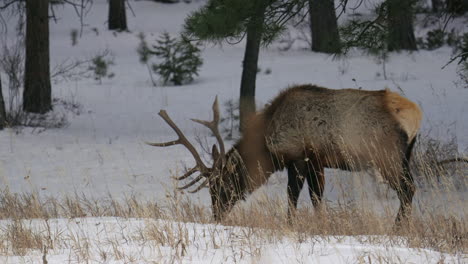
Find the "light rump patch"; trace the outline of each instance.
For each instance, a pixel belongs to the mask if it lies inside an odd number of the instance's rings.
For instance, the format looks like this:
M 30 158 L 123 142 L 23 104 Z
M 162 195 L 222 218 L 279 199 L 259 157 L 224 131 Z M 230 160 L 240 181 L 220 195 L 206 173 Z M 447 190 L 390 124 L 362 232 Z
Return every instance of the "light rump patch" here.
M 387 89 L 384 96 L 385 104 L 389 111 L 401 126 L 402 129 L 408 134 L 408 143 L 415 137 L 420 127 L 422 118 L 422 112 L 416 104 L 394 92 L 392 92 Z

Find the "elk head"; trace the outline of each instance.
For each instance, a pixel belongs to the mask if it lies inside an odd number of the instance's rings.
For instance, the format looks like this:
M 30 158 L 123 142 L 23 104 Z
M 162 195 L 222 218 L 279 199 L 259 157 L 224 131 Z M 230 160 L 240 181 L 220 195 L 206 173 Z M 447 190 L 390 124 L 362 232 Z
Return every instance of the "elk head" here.
M 161 143 L 146 143 L 152 146 L 161 147 L 165 147 L 175 145 L 182 145 L 186 147 L 192 155 L 195 160 L 196 164 L 193 168 L 189 169 L 181 176 L 175 177 L 176 181 L 181 181 L 190 178 L 192 174 L 199 173 L 192 180 L 184 185 L 176 188 L 180 190 L 185 190 L 198 183 L 200 184 L 194 189 L 187 192 L 191 193 L 195 193 L 208 186 L 212 203 L 213 218 L 217 221 L 221 220 L 225 213 L 229 211 L 238 200 L 243 198 L 244 184 L 240 175 L 245 169 L 241 158 L 234 147 L 226 155 L 224 144 L 218 128 L 220 119 L 217 96 L 212 106 L 213 114 L 213 121 L 207 121 L 196 119 L 190 119 L 210 129 L 213 134 L 216 138 L 218 145 L 214 144 L 212 148 L 212 167 L 205 165 L 196 149 L 185 136 L 183 133 L 171 119 L 165 110 L 161 110 L 159 114 L 164 121 L 174 130 L 178 137 L 177 140 Z

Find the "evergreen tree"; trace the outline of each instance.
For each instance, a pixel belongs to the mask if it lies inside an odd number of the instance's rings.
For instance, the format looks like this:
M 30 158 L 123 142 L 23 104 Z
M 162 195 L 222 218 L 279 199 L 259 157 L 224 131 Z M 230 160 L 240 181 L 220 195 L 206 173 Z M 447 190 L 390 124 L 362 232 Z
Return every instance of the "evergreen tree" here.
M 468 12 L 468 0 L 446 0 L 446 7 L 448 12 L 457 15 L 462 15 L 467 12 Z
M 0 74 L 0 131 L 1 129 L 2 131 L 6 124 L 6 112 L 4 100 L 2 89 L 2 85 L 1 76 Z
M 28 112 L 37 113 L 45 113 L 52 109 L 51 84 L 50 80 L 49 41 L 49 16 L 48 12 L 49 0 L 26 0 L 26 48 L 25 71 L 25 77 L 23 97 L 23 109 Z
M 386 0 L 376 8 L 376 17 L 372 20 L 363 20 L 359 18 L 352 20 L 346 25 L 341 28 L 341 35 L 343 38 L 343 45 L 345 50 L 351 47 L 361 47 L 373 53 L 377 53 L 389 51 L 410 50 L 417 50 L 414 34 L 412 18 L 412 1 L 402 0 Z
M 177 83 L 182 84 L 185 82 L 193 82 L 194 76 L 198 76 L 198 72 L 200 67 L 203 63 L 201 56 L 201 52 L 200 48 L 196 45 L 192 44 L 190 40 L 183 36 L 176 45 L 178 56 L 175 56 L 175 62 L 177 71 L 175 79 L 177 80 Z
M 255 96 L 256 84 L 256 78 L 258 70 L 258 63 L 264 18 L 265 6 L 260 4 L 257 8 L 257 14 L 253 16 L 248 23 L 247 30 L 246 46 L 244 55 L 242 77 L 241 75 L 240 98 L 239 102 L 240 108 L 240 129 L 242 130 L 245 126 L 249 116 L 256 112 Z
M 24 80 L 23 103 L 23 110 L 27 112 L 38 113 L 45 113 L 52 109 L 51 83 L 50 78 L 49 23 L 49 6 L 50 0 L 14 0 L 8 1 L 4 0 L 4 5 L 0 7 L 0 11 L 2 11 L 12 5 L 17 4 L 17 8 L 21 9 L 25 8 L 26 12 L 26 27 L 25 44 L 26 48 Z M 78 15 L 82 16 L 87 6 L 92 0 L 70 0 L 61 2 L 73 5 L 76 8 Z M 0 14 L 0 19 L 2 18 L 1 13 Z
M 389 51 L 410 50 L 416 50 L 416 40 L 414 35 L 413 22 L 413 14 L 412 7 L 413 1 L 407 0 L 388 0 L 386 1 L 388 12 L 387 16 L 388 22 L 388 47 Z
M 303 7 L 307 5 L 308 0 L 208 0 L 207 4 L 197 11 L 188 16 L 185 22 L 184 29 L 184 33 L 188 36 L 203 40 L 217 43 L 225 40 L 229 42 L 238 42 L 246 36 L 246 45 L 243 62 L 243 68 L 240 91 L 240 116 L 241 130 L 245 123 L 246 119 L 255 111 L 255 86 L 258 63 L 259 52 L 261 44 L 268 44 L 281 33 L 286 23 L 300 11 Z
M 140 63 L 148 65 L 149 61 L 152 56 L 159 58 L 159 63 L 153 63 L 151 67 L 153 71 L 161 76 L 165 84 L 172 83 L 175 85 L 181 85 L 193 81 L 195 75 L 198 75 L 198 71 L 203 62 L 200 56 L 201 52 L 197 45 L 192 44 L 186 37 L 183 37 L 179 40 L 173 38 L 165 31 L 153 47 L 149 48 L 145 40 L 144 35 L 140 34 L 140 44 L 138 50 L 137 50 L 140 57 Z
M 309 6 L 310 26 L 312 39 L 312 43 L 311 47 L 312 51 L 328 53 L 339 53 L 341 49 L 340 40 L 338 29 L 337 21 L 335 11 L 334 0 L 309 0 Z
M 432 8 L 432 12 L 437 13 L 441 11 L 442 11 L 443 1 L 441 0 L 431 0 Z
M 125 0 L 109 0 L 108 26 L 109 31 L 110 30 L 121 30 L 119 31 L 127 30 L 126 12 L 125 5 Z
M 153 70 L 163 77 L 164 83 L 172 82 L 175 85 L 181 85 L 185 82 L 189 82 L 193 81 L 193 75 L 198 75 L 198 69 L 202 62 L 199 55 L 200 51 L 197 47 L 193 45 L 185 38 L 179 42 L 175 39 L 171 38 L 167 32 L 165 32 L 160 40 L 157 41 L 158 45 L 154 45 L 154 49 L 153 53 L 163 61 L 158 64 L 153 64 Z

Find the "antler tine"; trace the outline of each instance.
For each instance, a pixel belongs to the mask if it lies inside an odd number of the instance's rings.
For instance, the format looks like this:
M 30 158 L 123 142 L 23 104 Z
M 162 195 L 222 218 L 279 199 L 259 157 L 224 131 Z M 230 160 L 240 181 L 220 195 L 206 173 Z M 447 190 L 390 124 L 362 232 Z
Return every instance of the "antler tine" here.
M 171 141 L 163 143 L 154 143 L 146 142 L 146 144 L 157 147 L 163 147 L 175 145 L 181 143 L 177 140 L 173 141 Z
M 190 119 L 195 122 L 203 125 L 210 129 L 215 136 L 218 142 L 220 149 L 221 156 L 224 160 L 225 154 L 225 148 L 224 143 L 220 134 L 218 126 L 220 121 L 219 106 L 218 102 L 218 98 L 217 95 L 212 106 L 213 114 L 213 119 L 211 122 L 197 119 Z
M 207 183 L 208 183 L 208 179 L 207 179 L 195 189 L 187 192 L 191 193 L 195 193 L 199 191 L 205 187 L 206 187 Z
M 185 146 L 191 153 L 195 160 L 197 165 L 192 169 L 186 172 L 183 176 L 179 177 L 183 179 L 188 177 L 196 171 L 200 171 L 204 175 L 208 174 L 210 170 L 202 161 L 199 154 L 196 150 L 194 146 L 189 142 L 182 132 L 172 120 L 169 116 L 165 110 L 162 110 L 158 113 L 164 121 L 175 131 L 179 138 L 176 140 L 163 143 L 146 143 L 152 146 L 161 147 L 165 147 L 179 144 Z
M 196 178 L 185 185 L 177 188 L 177 189 L 182 190 L 187 189 L 187 188 L 192 186 L 196 183 L 200 181 L 200 180 L 204 178 L 204 175 L 200 174 L 200 175 L 196 177 Z
M 172 177 L 176 180 L 183 180 L 191 176 L 193 173 L 197 172 L 197 167 L 195 166 L 196 167 L 192 168 L 184 173 L 184 175 L 177 177 Z

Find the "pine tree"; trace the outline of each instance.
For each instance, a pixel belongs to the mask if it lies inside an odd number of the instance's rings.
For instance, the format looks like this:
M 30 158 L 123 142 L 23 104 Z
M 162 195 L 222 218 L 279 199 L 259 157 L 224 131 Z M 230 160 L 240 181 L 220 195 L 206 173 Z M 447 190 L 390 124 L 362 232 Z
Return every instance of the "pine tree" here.
M 462 15 L 467 12 L 468 12 L 468 0 L 446 0 L 446 5 L 447 11 L 453 14 L 458 15 Z
M 153 71 L 161 76 L 164 84 L 171 83 L 175 85 L 183 85 L 181 84 L 192 82 L 195 76 L 197 76 L 199 69 L 203 62 L 201 58 L 201 51 L 197 45 L 192 44 L 190 40 L 183 36 L 180 40 L 173 38 L 166 32 L 164 32 L 153 47 L 149 48 L 145 40 L 144 35 L 140 35 L 140 44 L 138 50 L 140 58 L 140 62 L 144 64 L 148 64 L 152 56 L 156 56 L 160 62 L 158 63 L 153 63 L 151 67 Z
M 108 29 L 111 30 L 121 30 L 119 31 L 127 30 L 127 23 L 126 16 L 125 1 L 127 0 L 109 0 L 108 24 Z
M 437 13 L 441 11 L 442 10 L 443 2 L 442 0 L 431 0 L 432 8 L 432 12 Z
M 240 131 L 247 125 L 246 122 L 252 114 L 256 112 L 255 96 L 256 88 L 256 80 L 258 69 L 258 61 L 260 49 L 264 19 L 265 5 L 260 5 L 256 7 L 257 11 L 256 15 L 249 21 L 247 28 L 247 34 L 246 45 L 243 63 L 243 69 L 241 78 L 240 95 L 239 106 L 240 104 Z
M 174 55 L 176 51 L 176 40 L 170 37 L 170 35 L 166 32 L 164 32 L 161 38 L 157 40 L 157 44 L 153 46 L 154 50 L 151 53 L 164 60 L 163 62 L 158 64 L 153 64 L 152 67 L 153 71 L 157 73 L 162 76 L 164 84 L 170 82 L 168 81 L 173 81 L 176 86 L 182 84 L 175 78 L 173 73 L 176 71 L 175 66 L 175 57 Z
M 181 40 L 175 45 L 178 51 L 179 55 L 175 57 L 176 63 L 176 67 L 177 71 L 176 78 L 181 84 L 184 82 L 192 82 L 194 75 L 198 77 L 198 71 L 203 62 L 201 58 L 201 50 L 197 45 L 193 45 L 188 38 L 182 36 Z
M 310 26 L 312 39 L 312 43 L 311 47 L 312 51 L 328 53 L 340 53 L 341 47 L 335 10 L 334 0 L 309 0 L 309 6 Z
M 286 23 L 308 4 L 308 0 L 208 0 L 207 4 L 197 11 L 188 16 L 185 21 L 184 30 L 184 34 L 190 37 L 216 43 L 223 41 L 232 42 L 238 42 L 247 37 L 243 63 L 243 67 L 240 91 L 240 116 L 241 130 L 250 115 L 255 112 L 255 85 L 258 66 L 258 58 L 261 44 L 267 45 L 279 35 L 285 27 Z
M 1 76 L 0 74 L 0 130 L 4 130 L 3 129 L 6 124 L 6 112 L 4 100 L 2 89 L 2 85 Z
M 45 113 L 52 109 L 51 85 L 50 78 L 49 38 L 48 7 L 49 0 L 26 0 L 26 50 L 25 77 L 23 97 L 23 109 L 28 112 L 37 113 Z
M 376 17 L 372 20 L 360 20 L 359 18 L 351 21 L 346 25 L 341 28 L 341 34 L 343 38 L 343 45 L 346 50 L 352 47 L 358 47 L 363 48 L 373 53 L 379 53 L 388 51 L 413 50 L 417 50 L 413 29 L 411 1 L 403 0 L 386 0 L 379 5 L 376 9 Z
M 389 51 L 410 50 L 415 50 L 417 49 L 413 26 L 413 14 L 412 9 L 413 1 L 405 0 L 386 0 L 387 8 L 387 12 L 388 30 L 388 47 Z

